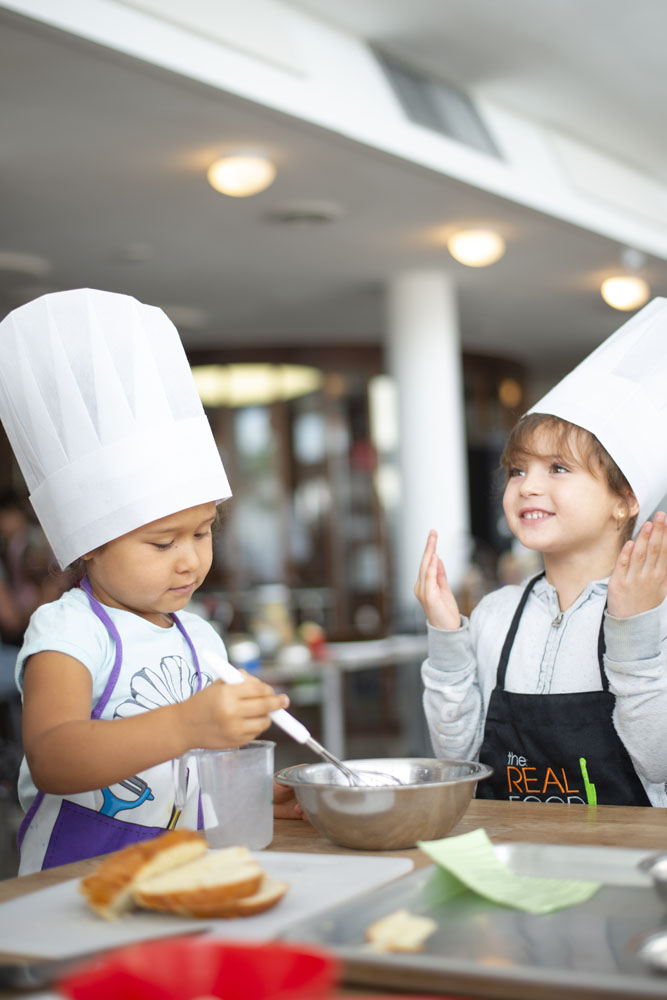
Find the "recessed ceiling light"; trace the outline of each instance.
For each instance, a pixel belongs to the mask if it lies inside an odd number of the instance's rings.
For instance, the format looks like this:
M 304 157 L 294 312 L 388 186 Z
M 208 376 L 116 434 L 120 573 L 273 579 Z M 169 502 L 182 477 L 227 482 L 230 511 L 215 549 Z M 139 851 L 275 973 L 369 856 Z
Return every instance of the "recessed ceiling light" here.
M 602 282 L 600 290 L 602 297 L 606 303 L 617 310 L 630 311 L 638 308 L 646 303 L 650 295 L 650 287 L 644 279 L 636 275 L 619 275 L 607 279 Z
M 207 172 L 207 179 L 211 186 L 219 192 L 232 197 L 247 197 L 258 193 L 269 187 L 275 179 L 276 173 L 275 165 L 267 158 L 261 155 L 242 154 L 226 156 L 212 163 Z
M 483 267 L 493 264 L 502 257 L 505 251 L 505 242 L 501 235 L 491 230 L 461 230 L 451 235 L 447 241 L 447 247 L 451 255 L 462 264 L 472 267 Z

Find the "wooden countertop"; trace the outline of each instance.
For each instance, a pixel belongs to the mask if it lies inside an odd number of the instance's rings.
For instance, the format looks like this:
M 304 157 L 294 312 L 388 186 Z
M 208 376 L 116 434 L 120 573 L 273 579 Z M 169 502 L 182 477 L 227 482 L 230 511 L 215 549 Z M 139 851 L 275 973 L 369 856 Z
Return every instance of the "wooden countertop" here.
M 600 845 L 667 850 L 667 816 L 664 810 L 650 807 L 636 807 L 571 805 L 532 803 L 510 803 L 491 800 L 473 800 L 464 816 L 450 835 L 457 835 L 482 827 L 493 841 Z M 343 854 L 356 853 L 332 844 L 306 823 L 292 820 L 276 820 L 274 838 L 269 850 Z M 0 881 L 0 902 L 75 877 L 82 877 L 94 868 L 96 860 L 91 859 L 22 877 Z M 417 867 L 431 863 L 429 858 L 418 848 L 385 852 L 392 856 L 409 857 Z
M 493 841 L 613 846 L 667 851 L 667 817 L 664 810 L 654 808 L 572 805 L 529 803 L 510 803 L 487 800 L 473 800 L 465 815 L 453 831 L 452 836 L 482 827 Z M 343 854 L 356 853 L 332 844 L 319 835 L 310 825 L 300 821 L 278 820 L 275 824 L 275 835 L 269 850 Z M 27 876 L 0 881 L 0 901 L 8 900 L 62 881 L 87 874 L 97 864 L 94 858 Z M 387 855 L 411 858 L 417 867 L 432 863 L 424 853 L 416 849 L 388 851 Z M 0 961 L 12 960 L 14 956 L 0 952 Z M 364 992 L 357 990 L 341 990 L 341 995 Z

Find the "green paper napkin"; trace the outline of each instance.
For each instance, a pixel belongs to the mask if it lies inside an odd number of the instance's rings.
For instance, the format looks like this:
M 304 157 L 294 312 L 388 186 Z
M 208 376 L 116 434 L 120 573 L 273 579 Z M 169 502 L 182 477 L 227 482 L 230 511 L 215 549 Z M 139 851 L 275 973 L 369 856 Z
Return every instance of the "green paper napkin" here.
M 536 914 L 545 914 L 586 901 L 599 889 L 600 883 L 525 876 L 515 874 L 496 856 L 491 842 L 483 828 L 463 835 L 432 841 L 420 841 L 417 845 L 437 863 L 469 889 L 497 903 Z

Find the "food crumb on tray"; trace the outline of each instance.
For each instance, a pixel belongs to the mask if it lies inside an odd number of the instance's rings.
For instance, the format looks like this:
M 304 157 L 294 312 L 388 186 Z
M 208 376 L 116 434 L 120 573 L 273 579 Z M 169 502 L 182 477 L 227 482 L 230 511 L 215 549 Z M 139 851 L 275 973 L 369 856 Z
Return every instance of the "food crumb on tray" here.
M 423 950 L 427 938 L 437 930 L 437 923 L 431 918 L 413 914 L 405 909 L 399 909 L 367 926 L 365 933 L 365 938 L 371 950 L 393 952 L 418 952 Z

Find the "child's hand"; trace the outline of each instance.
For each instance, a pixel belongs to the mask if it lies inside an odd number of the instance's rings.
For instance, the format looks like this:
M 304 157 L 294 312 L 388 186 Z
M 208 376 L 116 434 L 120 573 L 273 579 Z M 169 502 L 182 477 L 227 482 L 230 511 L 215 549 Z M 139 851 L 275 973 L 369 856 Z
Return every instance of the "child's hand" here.
M 444 565 L 436 553 L 437 534 L 433 529 L 429 533 L 423 557 L 420 565 L 418 579 L 414 588 L 414 592 L 424 611 L 431 626 L 442 629 L 458 629 L 462 623 L 457 603 L 447 581 Z
M 269 685 L 242 670 L 246 678 L 242 684 L 227 684 L 218 680 L 182 703 L 187 731 L 186 737 L 188 748 L 199 747 L 217 749 L 240 746 L 252 740 L 269 727 L 272 721 L 268 713 L 289 706 L 289 698 L 283 694 L 277 695 Z
M 293 789 L 274 781 L 273 786 L 273 812 L 274 818 L 291 819 L 306 819 L 302 808 L 298 803 Z
M 648 521 L 643 525 L 635 541 L 626 542 L 619 555 L 608 584 L 608 612 L 615 617 L 625 618 L 642 613 L 660 605 L 667 595 L 667 515 L 663 512 L 657 512 L 652 523 Z

